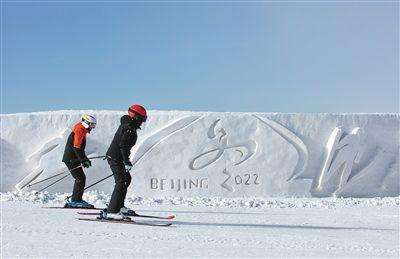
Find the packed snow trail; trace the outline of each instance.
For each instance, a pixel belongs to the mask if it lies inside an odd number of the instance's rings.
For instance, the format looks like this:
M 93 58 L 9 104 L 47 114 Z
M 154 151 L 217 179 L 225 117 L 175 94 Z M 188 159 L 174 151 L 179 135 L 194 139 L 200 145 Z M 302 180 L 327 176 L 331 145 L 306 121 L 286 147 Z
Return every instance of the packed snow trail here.
M 399 257 L 399 212 L 398 199 L 391 205 L 366 206 L 362 205 L 323 207 L 303 207 L 281 208 L 277 207 L 261 208 L 238 207 L 234 208 L 213 206 L 163 205 L 154 206 L 142 205 L 135 206 L 139 212 L 161 215 L 172 214 L 176 215 L 173 226 L 166 228 L 120 224 L 107 224 L 96 222 L 78 221 L 76 210 L 54 210 L 41 208 L 44 204 L 21 201 L 2 201 L 1 205 L 2 231 L 2 258 L 19 257 L 99 257 L 103 258 L 132 257 L 284 257 Z M 374 202 L 367 202 L 364 204 L 374 204 Z

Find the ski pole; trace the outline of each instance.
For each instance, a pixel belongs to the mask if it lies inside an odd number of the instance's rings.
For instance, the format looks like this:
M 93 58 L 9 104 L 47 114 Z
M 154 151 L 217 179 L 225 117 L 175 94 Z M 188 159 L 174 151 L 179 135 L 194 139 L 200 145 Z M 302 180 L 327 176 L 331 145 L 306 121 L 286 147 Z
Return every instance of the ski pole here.
M 44 179 L 34 183 L 27 185 L 28 189 L 29 188 L 35 185 L 51 179 L 58 176 L 66 173 L 66 171 L 62 171 L 64 172 L 59 173 Z
M 88 158 L 89 160 L 101 158 L 106 158 L 106 157 L 104 154 L 103 156 L 89 157 Z M 79 162 L 81 162 L 84 160 L 80 159 L 74 159 L 69 161 L 72 163 Z
M 27 185 L 28 189 L 29 188 L 32 186 L 40 183 L 46 181 L 55 177 L 63 174 L 74 170 L 79 168 L 83 166 L 81 165 L 79 166 L 78 166 L 70 170 L 59 173 L 44 179 L 34 183 Z M 97 156 L 95 157 L 91 157 L 87 159 L 90 159 L 104 158 L 107 156 Z M 72 160 L 70 161 L 71 163 L 75 162 L 79 162 L 81 160 L 77 159 L 76 160 Z
M 61 175 L 74 170 L 79 168 L 83 165 L 79 165 L 81 166 L 78 166 L 70 170 L 67 170 L 60 173 L 58 173 L 54 175 L 47 178 L 41 180 L 37 182 L 27 185 L 28 189 L 29 188 L 32 186 L 48 180 L 60 175 Z
M 47 186 L 36 192 L 35 194 L 37 194 L 42 191 L 52 186 L 58 182 L 69 176 L 71 174 L 68 174 L 59 179 Z
M 103 178 L 96 182 L 88 186 L 81 191 L 77 193 L 81 194 L 79 193 L 83 192 L 93 186 L 111 177 L 112 176 L 114 175 L 112 174 L 108 176 L 104 178 Z M 66 197 L 66 200 L 69 200 L 72 196 L 73 195 Z
M 88 186 L 81 191 L 77 193 L 85 192 L 84 191 L 86 190 L 103 181 L 111 177 L 112 176 L 114 175 L 112 174 L 108 176 L 104 178 L 103 178 L 96 182 Z M 69 200 L 72 196 L 73 195 L 66 197 L 66 200 Z M 129 171 L 131 170 L 127 170 L 127 173 L 131 172 Z
M 44 179 L 34 183 L 27 185 L 28 189 L 29 188 L 32 186 L 48 180 L 63 174 L 74 170 L 79 168 L 83 166 L 81 165 L 78 166 L 70 170 L 59 173 Z M 87 159 L 105 158 L 107 156 L 98 156 L 96 157 L 92 157 Z M 79 159 L 77 160 L 72 160 L 69 162 L 76 162 L 80 161 Z M 48 185 L 51 186 L 55 183 L 52 184 Z M 58 180 L 55 182 L 56 184 L 58 181 Z M 64 179 L 63 177 L 62 179 Z

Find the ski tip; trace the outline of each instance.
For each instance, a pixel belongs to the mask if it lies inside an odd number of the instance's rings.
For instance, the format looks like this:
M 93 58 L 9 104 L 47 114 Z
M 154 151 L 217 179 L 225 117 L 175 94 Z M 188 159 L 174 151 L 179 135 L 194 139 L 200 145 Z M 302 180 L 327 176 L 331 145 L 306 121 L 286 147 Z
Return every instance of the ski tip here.
M 166 218 L 170 220 L 175 219 L 175 215 L 171 215 Z

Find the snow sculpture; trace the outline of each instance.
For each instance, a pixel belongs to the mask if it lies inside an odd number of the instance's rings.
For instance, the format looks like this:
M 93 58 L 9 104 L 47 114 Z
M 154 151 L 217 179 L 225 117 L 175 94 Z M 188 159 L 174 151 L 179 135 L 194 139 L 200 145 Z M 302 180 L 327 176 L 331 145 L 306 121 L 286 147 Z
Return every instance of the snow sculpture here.
M 44 158 L 55 149 L 63 144 L 63 139 L 68 135 L 68 129 L 64 129 L 59 135 L 45 143 L 38 151 L 33 154 L 27 159 L 27 163 L 35 165 L 35 169 L 14 186 L 19 191 L 26 186 L 30 184 L 42 175 L 46 168 L 46 166 L 42 165 L 42 159 L 46 159 Z M 61 164 L 56 173 L 69 172 L 67 168 Z
M 308 156 L 308 150 L 306 146 L 303 141 L 287 128 L 272 120 L 264 117 L 262 118 L 256 115 L 252 115 L 264 124 L 268 126 L 283 138 L 295 148 L 299 156 L 298 161 L 296 167 L 291 175 L 287 180 L 288 181 L 299 178 L 301 174 L 305 171 L 307 167 Z
M 318 178 L 316 190 L 322 194 L 328 195 L 333 193 L 337 190 L 342 188 L 347 182 L 351 174 L 354 163 L 358 163 L 362 155 L 361 134 L 360 128 L 355 128 L 346 136 L 342 138 L 343 134 L 342 128 L 336 127 L 333 131 L 329 138 L 326 146 L 327 156 L 322 170 Z
M 191 125 L 202 116 L 194 115 L 192 116 L 186 116 L 175 121 L 157 131 L 146 138 L 140 143 L 138 143 L 137 148 L 133 148 L 136 149 L 132 156 L 131 162 L 135 165 L 147 154 L 156 146 L 160 144 L 164 140 L 183 129 Z
M 132 150 L 131 160 L 135 165 L 135 179 L 128 195 L 148 197 L 172 196 L 189 197 L 205 196 L 210 197 L 303 197 L 307 196 L 322 197 L 336 196 L 345 197 L 371 197 L 398 196 L 400 188 L 399 181 L 399 114 L 276 114 L 177 112 L 152 111 L 149 122 L 139 133 L 138 143 Z M 1 173 L 2 177 L 1 191 L 10 191 L 15 188 L 25 190 L 38 190 L 47 183 L 37 183 L 59 173 L 69 175 L 61 161 L 64 145 L 70 131 L 66 129 L 75 122 L 84 111 L 59 111 L 38 113 L 1 115 L 2 128 L 1 141 L 2 150 Z M 119 119 L 124 112 L 106 111 L 90 111 L 97 116 L 100 124 L 88 142 L 87 156 L 104 155 L 117 128 Z M 87 169 L 88 183 L 104 177 L 111 172 L 106 161 L 96 160 L 92 167 Z M 49 188 L 49 192 L 69 192 L 72 184 L 72 177 Z M 92 189 L 110 193 L 112 184 L 103 184 Z
M 214 149 L 209 150 L 197 156 L 193 159 L 189 165 L 190 170 L 199 170 L 204 168 L 210 165 L 219 159 L 223 155 L 225 151 L 230 151 L 228 150 L 235 149 L 240 155 L 240 160 L 234 163 L 235 166 L 241 164 L 247 160 L 255 154 L 257 150 L 257 144 L 254 140 L 250 140 L 239 143 L 228 145 L 228 135 L 223 127 L 217 132 L 222 134 L 218 139 L 218 146 Z M 216 127 L 220 120 L 218 119 L 212 123 L 207 133 L 208 138 L 213 139 L 217 137 Z M 207 159 L 208 155 L 215 153 L 215 155 L 211 159 Z

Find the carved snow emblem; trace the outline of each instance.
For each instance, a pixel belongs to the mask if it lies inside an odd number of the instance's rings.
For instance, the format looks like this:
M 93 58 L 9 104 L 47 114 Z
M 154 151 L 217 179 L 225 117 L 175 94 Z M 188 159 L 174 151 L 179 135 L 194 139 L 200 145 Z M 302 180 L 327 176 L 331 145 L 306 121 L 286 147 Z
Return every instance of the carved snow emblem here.
M 221 187 L 222 187 L 230 192 L 234 192 L 234 188 L 227 183 L 231 178 L 232 177 L 230 173 L 228 172 L 226 168 L 225 168 L 222 173 L 227 176 L 227 177 L 221 185 Z
M 131 161 L 133 165 L 138 164 L 142 159 L 144 157 L 154 149 L 158 145 L 168 138 L 182 130 L 192 125 L 202 117 L 197 115 L 193 115 L 191 116 L 186 116 L 172 122 L 166 126 L 160 129 L 153 133 L 142 141 L 137 146 L 134 150 L 133 155 Z
M 251 140 L 246 141 L 229 145 L 228 142 L 228 135 L 223 127 L 216 131 L 217 124 L 220 122 L 220 118 L 212 123 L 208 131 L 207 135 L 209 139 L 214 139 L 218 136 L 218 146 L 199 155 L 194 158 L 189 165 L 190 170 L 199 170 L 204 168 L 210 165 L 219 159 L 224 153 L 226 151 L 234 150 L 238 152 L 240 156 L 239 160 L 234 162 L 234 166 L 240 165 L 247 160 L 256 153 L 257 148 L 257 144 L 255 141 Z M 212 155 L 210 159 L 210 155 Z
M 63 143 L 64 139 L 69 135 L 69 129 L 63 129 L 58 136 L 52 139 L 47 142 L 36 152 L 27 158 L 27 163 L 36 168 L 27 175 L 19 182 L 15 186 L 16 190 L 20 191 L 27 186 L 40 177 L 46 170 L 46 168 L 42 166 L 42 159 L 48 155 L 52 154 L 52 151 L 59 147 Z M 58 171 L 63 171 L 67 172 L 69 171 L 63 166 L 59 168 L 58 167 Z
M 256 118 L 269 127 L 289 143 L 295 148 L 299 157 L 295 169 L 287 180 L 287 181 L 299 179 L 303 178 L 302 173 L 306 171 L 307 166 L 308 162 L 308 150 L 306 146 L 301 139 L 288 129 L 280 124 L 270 119 L 266 118 L 262 118 L 256 115 L 252 115 Z
M 359 163 L 362 154 L 361 135 L 361 131 L 358 127 L 353 129 L 350 134 L 349 134 L 342 138 L 343 133 L 341 129 L 337 127 L 333 131 L 326 145 L 327 155 L 322 172 L 318 178 L 317 185 L 317 190 L 330 193 L 342 188 L 347 182 L 351 174 L 354 163 Z

